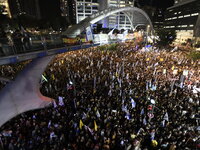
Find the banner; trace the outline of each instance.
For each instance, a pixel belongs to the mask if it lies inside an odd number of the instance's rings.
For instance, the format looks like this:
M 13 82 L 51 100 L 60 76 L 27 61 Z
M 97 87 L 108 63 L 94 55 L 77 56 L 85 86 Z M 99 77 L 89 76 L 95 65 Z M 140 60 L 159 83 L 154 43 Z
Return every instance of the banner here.
M 93 35 L 91 28 L 91 26 L 90 26 L 86 28 L 86 37 L 87 41 L 93 41 L 94 40 Z

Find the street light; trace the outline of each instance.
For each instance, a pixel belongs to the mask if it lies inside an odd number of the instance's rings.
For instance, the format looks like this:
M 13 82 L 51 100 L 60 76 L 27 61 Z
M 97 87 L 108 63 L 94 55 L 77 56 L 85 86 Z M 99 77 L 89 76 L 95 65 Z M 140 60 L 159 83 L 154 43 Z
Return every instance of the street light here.
M 146 34 L 147 35 L 146 38 L 146 46 L 148 42 L 148 37 L 150 29 L 150 25 L 147 25 L 147 29 Z

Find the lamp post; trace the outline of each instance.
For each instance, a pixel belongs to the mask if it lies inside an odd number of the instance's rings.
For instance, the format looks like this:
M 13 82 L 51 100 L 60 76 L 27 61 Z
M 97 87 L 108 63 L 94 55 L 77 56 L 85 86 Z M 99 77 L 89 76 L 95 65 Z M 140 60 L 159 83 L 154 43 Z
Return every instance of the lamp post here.
M 146 38 L 146 46 L 148 43 L 148 38 L 150 29 L 150 25 L 147 25 Z

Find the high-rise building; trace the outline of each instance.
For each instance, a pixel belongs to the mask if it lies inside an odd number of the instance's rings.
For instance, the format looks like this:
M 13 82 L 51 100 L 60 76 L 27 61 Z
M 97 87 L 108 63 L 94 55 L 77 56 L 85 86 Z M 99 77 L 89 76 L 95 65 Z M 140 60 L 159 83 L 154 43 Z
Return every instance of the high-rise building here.
M 152 24 L 153 22 L 154 29 L 159 29 L 164 27 L 164 18 L 165 10 L 161 8 L 157 8 L 154 13 L 152 17 Z
M 8 0 L 9 4 L 9 7 L 11 12 L 11 16 L 15 18 L 20 15 L 23 14 L 27 14 L 25 15 L 38 19 L 42 18 L 41 17 L 40 7 L 39 4 L 39 0 Z
M 194 37 L 195 29 L 199 29 L 197 27 L 198 17 L 200 13 L 200 1 L 198 0 L 176 0 L 174 6 L 168 8 L 165 15 L 165 19 L 164 28 L 166 29 L 175 30 L 177 33 L 177 40 L 175 41 L 183 43 L 188 39 L 193 39 Z
M 130 22 L 128 18 L 125 14 L 121 12 L 122 13 L 118 13 L 108 17 L 108 22 L 109 26 L 107 27 L 112 28 L 123 29 L 127 29 L 131 28 L 131 26 Z M 132 0 L 108 0 L 107 3 L 107 7 L 133 7 L 134 5 L 134 1 Z
M 61 16 L 65 17 L 68 23 L 72 24 L 76 24 L 76 1 L 74 0 L 60 0 L 60 4 Z
M 9 7 L 8 0 L 0 0 L 0 5 L 4 6 L 5 8 L 5 14 L 3 15 L 8 15 L 10 18 L 11 16 Z
M 89 16 L 93 14 L 98 12 L 99 10 L 99 4 L 98 0 L 77 0 L 76 3 L 76 23 L 78 23 Z
M 123 7 L 133 7 L 134 5 L 134 0 L 77 0 L 76 7 L 77 7 L 76 12 L 76 17 L 77 23 L 89 16 L 99 11 L 112 7 L 118 7 L 116 8 Z M 124 16 L 126 15 L 122 13 L 119 13 L 112 15 L 104 19 L 99 22 L 100 23 L 103 25 L 103 28 L 111 28 L 124 29 L 131 28 L 131 25 L 129 20 L 127 16 Z

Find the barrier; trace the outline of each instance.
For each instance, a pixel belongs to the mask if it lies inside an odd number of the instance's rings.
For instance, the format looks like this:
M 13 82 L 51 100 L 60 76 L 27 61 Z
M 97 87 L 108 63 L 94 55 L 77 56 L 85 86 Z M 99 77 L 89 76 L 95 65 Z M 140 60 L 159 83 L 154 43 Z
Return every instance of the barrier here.
M 10 56 L 1 57 L 0 60 L 0 65 L 6 64 L 10 64 L 19 62 L 31 59 L 38 58 L 46 56 L 54 55 L 67 52 L 68 51 L 73 51 L 81 49 L 84 49 L 97 46 L 101 44 L 86 44 L 88 45 L 83 45 L 71 46 L 59 48 L 39 51 L 32 52 L 21 54 Z

